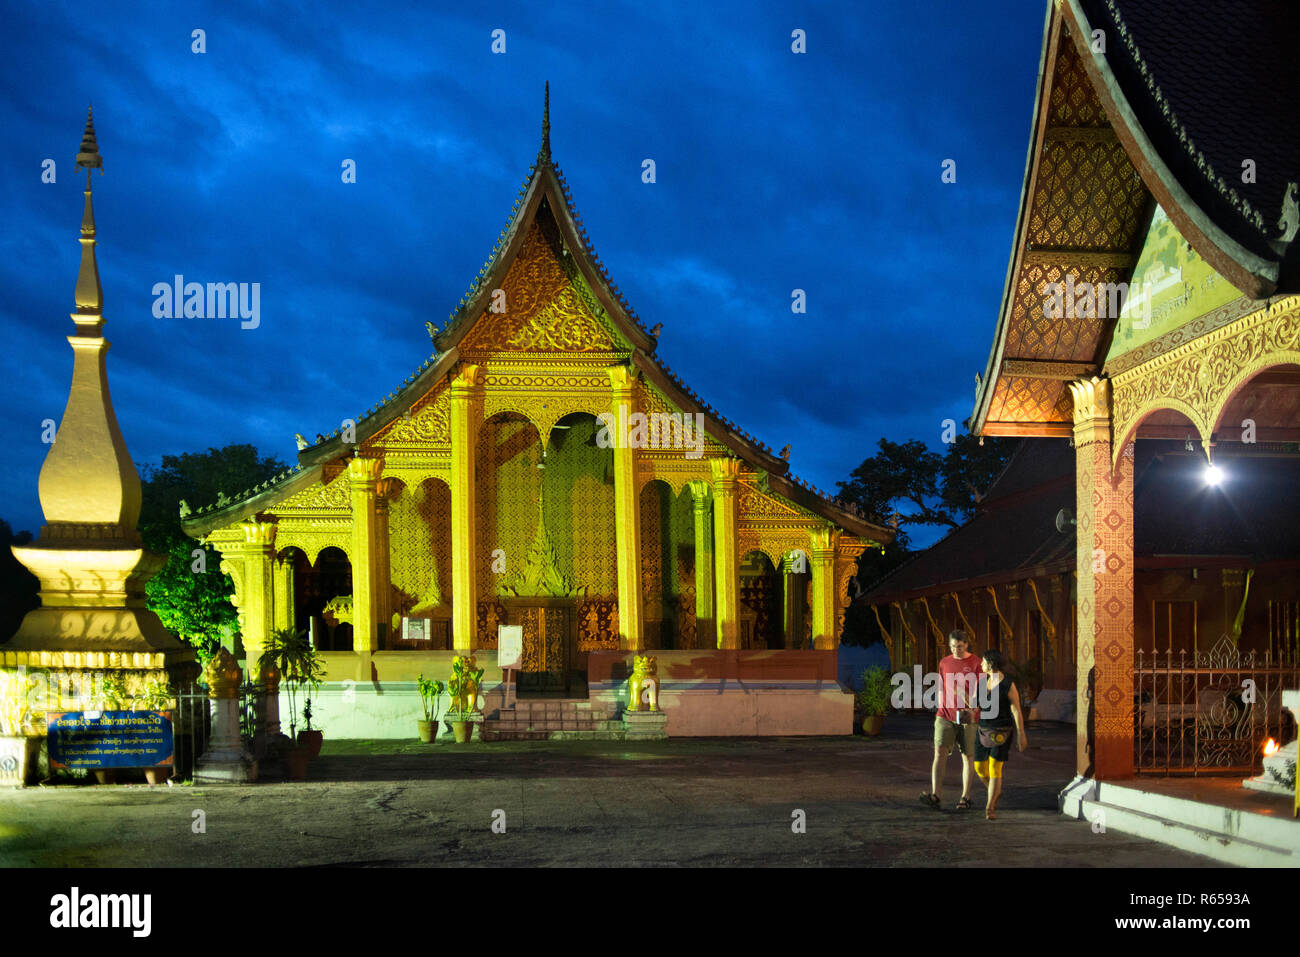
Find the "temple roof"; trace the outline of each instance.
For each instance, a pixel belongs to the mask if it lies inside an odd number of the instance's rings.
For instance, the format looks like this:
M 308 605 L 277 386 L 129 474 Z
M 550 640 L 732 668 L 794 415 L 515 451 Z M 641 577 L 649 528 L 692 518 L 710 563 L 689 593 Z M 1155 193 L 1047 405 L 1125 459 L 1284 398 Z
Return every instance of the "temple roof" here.
M 508 221 L 488 259 L 440 331 L 430 330 L 435 352 L 395 390 L 367 412 L 356 417 L 355 443 L 344 444 L 339 429 L 299 452 L 298 465 L 258 488 L 242 491 L 230 501 L 201 508 L 183 524 L 188 534 L 198 536 L 255 514 L 319 479 L 323 465 L 349 454 L 406 413 L 456 368 L 464 338 L 489 308 L 493 291 L 500 288 L 534 223 L 543 217 L 558 230 L 563 249 L 569 253 L 612 328 L 628 344 L 627 361 L 684 413 L 702 413 L 707 436 L 725 446 L 737 457 L 769 475 L 771 490 L 824 517 L 850 533 L 884 544 L 894 539 L 894 529 L 869 519 L 854 505 L 824 493 L 790 473 L 788 462 L 718 411 L 688 386 L 655 353 L 658 339 L 644 325 L 605 270 L 582 223 L 563 174 L 550 153 L 548 89 L 541 150 L 521 188 Z
M 1294 6 L 1262 0 L 1187 13 L 1180 5 L 1162 0 L 1065 0 L 1048 5 L 1033 122 L 1016 231 L 992 350 L 983 376 L 978 378 L 971 431 L 989 435 L 1069 435 L 1073 422 L 1067 381 L 1102 372 L 1116 322 L 1115 316 L 1048 318 L 1043 310 L 1046 283 L 1128 283 L 1157 201 L 1198 255 L 1248 298 L 1257 299 L 1300 285 L 1294 249 L 1281 244 L 1289 184 L 1300 181 L 1300 137 L 1288 102 L 1300 85 L 1293 51 L 1300 15 Z M 1242 183 L 1243 159 L 1255 159 L 1256 183 Z

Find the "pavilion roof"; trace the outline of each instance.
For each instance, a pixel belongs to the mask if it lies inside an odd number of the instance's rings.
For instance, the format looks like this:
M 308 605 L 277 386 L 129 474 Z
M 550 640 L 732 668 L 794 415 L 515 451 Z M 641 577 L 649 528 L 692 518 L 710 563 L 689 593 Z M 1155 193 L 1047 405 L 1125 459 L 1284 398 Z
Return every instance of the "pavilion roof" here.
M 1254 299 L 1300 283 L 1293 251 L 1276 246 L 1287 184 L 1300 180 L 1300 135 L 1285 104 L 1299 87 L 1296 58 L 1286 44 L 1300 34 L 1296 7 L 1260 0 L 1211 11 L 1199 6 L 1194 16 L 1170 0 L 1063 0 L 1048 5 L 1033 124 L 1017 225 L 992 349 L 983 377 L 978 377 L 971 431 L 989 435 L 1069 435 L 1073 423 L 1068 381 L 1102 372 L 1117 318 L 1049 318 L 1043 312 L 1046 284 L 1129 282 L 1156 200 L 1194 250 L 1228 281 Z M 1257 183 L 1242 184 L 1242 159 L 1256 159 Z M 1095 29 L 1105 40 L 1105 52 L 1093 51 Z

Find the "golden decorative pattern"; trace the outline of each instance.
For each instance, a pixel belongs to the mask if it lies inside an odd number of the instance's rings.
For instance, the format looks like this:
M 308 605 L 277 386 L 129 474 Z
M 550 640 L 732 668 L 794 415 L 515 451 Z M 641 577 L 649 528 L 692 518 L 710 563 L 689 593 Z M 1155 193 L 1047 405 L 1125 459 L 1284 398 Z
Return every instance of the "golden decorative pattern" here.
M 433 608 L 451 604 L 450 489 L 446 483 L 437 479 L 428 479 L 416 486 L 404 488 L 389 504 L 389 537 L 391 586 L 393 590 L 393 609 L 404 616 L 411 614 L 420 617 Z
M 409 416 L 396 420 L 367 442 L 367 447 L 374 445 L 387 446 L 393 444 L 446 445 L 450 444 L 450 398 L 448 389 L 441 388 L 433 391 L 414 405 Z
M 1177 410 L 1191 420 L 1207 448 L 1221 415 L 1241 385 L 1266 368 L 1284 364 L 1300 364 L 1300 296 L 1291 296 L 1115 376 L 1112 381 L 1115 448 L 1112 459 L 1118 461 L 1118 450 L 1131 439 L 1138 425 L 1148 414 L 1161 409 Z
M 593 313 L 548 243 L 539 225 L 534 221 L 518 254 L 501 283 L 506 309 L 500 313 L 484 310 L 462 343 L 461 352 L 571 352 L 616 351 L 619 347 L 611 334 Z
M 317 483 L 290 496 L 273 506 L 269 511 L 273 514 L 294 510 L 350 510 L 350 502 L 348 482 L 345 474 L 340 472 L 334 479 L 326 484 Z
M 601 599 L 590 599 L 580 604 L 578 611 L 578 652 L 586 652 L 600 650 L 619 650 L 617 602 L 614 598 L 603 598 Z

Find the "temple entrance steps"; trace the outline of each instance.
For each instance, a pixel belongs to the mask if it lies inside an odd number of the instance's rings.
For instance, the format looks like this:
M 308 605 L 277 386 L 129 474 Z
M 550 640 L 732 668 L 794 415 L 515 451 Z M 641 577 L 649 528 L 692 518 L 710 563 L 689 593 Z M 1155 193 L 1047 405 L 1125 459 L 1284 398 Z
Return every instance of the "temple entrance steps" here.
M 573 698 L 524 698 L 517 700 L 514 710 L 501 709 L 490 712 L 483 725 L 482 736 L 484 741 L 553 739 L 560 740 L 614 740 L 623 738 L 623 723 L 613 717 L 613 705 Z

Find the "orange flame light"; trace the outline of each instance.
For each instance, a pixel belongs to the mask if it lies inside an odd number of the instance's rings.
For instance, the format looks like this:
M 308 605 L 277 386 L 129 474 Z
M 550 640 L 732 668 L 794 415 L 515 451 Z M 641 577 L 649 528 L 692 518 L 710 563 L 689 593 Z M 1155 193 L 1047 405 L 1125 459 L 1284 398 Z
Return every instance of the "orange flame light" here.
M 1270 757 L 1279 750 L 1279 746 L 1275 740 L 1270 737 L 1264 744 L 1263 753 L 1265 757 Z

